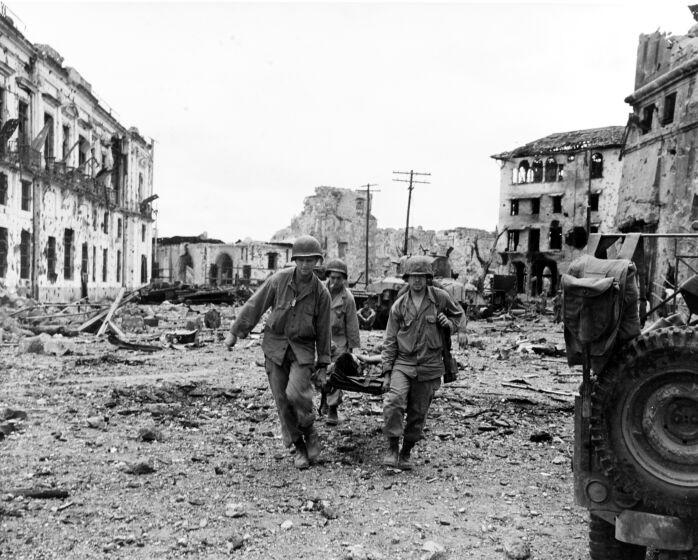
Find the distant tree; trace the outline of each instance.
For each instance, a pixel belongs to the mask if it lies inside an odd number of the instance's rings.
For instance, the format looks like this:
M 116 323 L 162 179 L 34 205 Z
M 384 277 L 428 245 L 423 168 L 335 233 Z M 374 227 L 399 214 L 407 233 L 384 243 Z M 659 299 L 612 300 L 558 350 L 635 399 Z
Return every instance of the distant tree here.
M 475 285 L 479 293 L 483 295 L 485 280 L 494 259 L 497 253 L 497 245 L 500 237 L 509 230 L 505 227 L 500 233 L 495 228 L 495 238 L 489 250 L 488 254 L 483 257 L 481 254 L 479 246 L 479 239 L 477 235 L 474 237 L 473 244 L 473 249 L 476 259 L 480 263 L 482 270 L 481 274 L 477 279 Z

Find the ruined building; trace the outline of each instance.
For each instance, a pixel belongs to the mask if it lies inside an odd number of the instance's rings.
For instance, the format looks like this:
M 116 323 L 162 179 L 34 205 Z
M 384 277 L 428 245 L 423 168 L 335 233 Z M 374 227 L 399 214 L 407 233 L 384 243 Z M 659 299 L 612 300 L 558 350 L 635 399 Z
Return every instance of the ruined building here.
M 270 243 L 259 241 L 245 240 L 230 244 L 214 239 L 210 239 L 204 234 L 196 237 L 182 237 L 158 238 L 156 256 L 159 280 L 175 283 L 180 282 L 184 284 L 195 285 L 224 286 L 241 283 L 257 286 L 277 270 L 290 263 L 291 243 Z
M 624 128 L 619 126 L 608 127 L 553 134 L 512 150 L 491 156 L 499 161 L 501 170 L 498 231 L 506 230 L 499 241 L 498 248 L 504 271 L 517 276 L 517 292 L 537 296 L 548 283 L 551 294 L 556 290 L 559 276 L 573 259 L 580 255 L 587 242 L 587 219 L 592 232 L 614 231 L 621 171 L 619 156 L 623 140 Z
M 366 191 L 323 186 L 315 188 L 315 194 L 305 198 L 303 211 L 298 216 L 294 217 L 290 226 L 274 234 L 272 238 L 272 242 L 287 241 L 304 234 L 311 234 L 320 241 L 326 259 L 339 258 L 345 261 L 349 270 L 349 279 L 354 280 L 360 277 L 364 281 L 366 245 L 367 196 Z M 369 214 L 369 250 L 369 277 L 374 277 L 382 271 L 376 271 L 376 248 L 373 242 L 376 234 L 377 224 L 376 218 Z
M 275 234 L 272 238 L 290 240 L 298 236 L 309 233 L 319 239 L 327 258 L 342 258 L 348 264 L 350 281 L 360 278 L 359 284 L 364 283 L 366 226 L 366 191 L 329 187 L 317 187 L 314 195 L 306 197 L 302 213 L 293 218 L 291 225 Z M 474 279 L 480 274 L 480 267 L 474 255 L 473 246 L 477 242 L 482 254 L 487 253 L 494 239 L 493 235 L 486 231 L 463 227 L 440 231 L 426 230 L 420 227 L 410 227 L 408 238 L 408 254 L 445 255 L 449 248 L 453 248 L 450 257 L 453 271 L 459 274 L 462 279 Z M 376 219 L 371 215 L 369 219 L 369 278 L 375 281 L 382 277 L 396 274 L 396 264 L 404 252 L 404 228 L 378 228 Z
M 626 138 L 622 151 L 622 174 L 616 220 L 616 227 L 623 232 L 668 233 L 692 233 L 691 224 L 698 219 L 698 170 L 696 166 L 696 151 L 698 147 L 698 93 L 695 88 L 698 77 L 698 23 L 684 36 L 671 35 L 660 31 L 640 36 L 638 45 L 634 92 L 624 100 L 632 106 L 626 129 Z M 696 255 L 695 242 L 682 242 L 675 246 L 675 240 L 657 240 L 656 251 L 651 251 L 650 276 L 647 288 L 659 295 L 666 281 L 673 286 L 677 273 L 681 282 L 691 271 L 685 268 L 677 272 L 677 255 Z M 656 304 L 657 299 L 651 296 L 650 301 Z M 695 267 L 695 260 L 689 264 Z
M 0 284 L 3 288 L 29 295 L 44 301 L 66 301 L 86 297 L 93 299 L 115 295 L 120 287 L 133 288 L 149 281 L 153 225 L 152 208 L 153 145 L 134 128 L 127 129 L 94 93 L 90 84 L 73 68 L 63 65 L 63 58 L 50 46 L 30 43 L 7 16 L 0 15 L 0 209 Z

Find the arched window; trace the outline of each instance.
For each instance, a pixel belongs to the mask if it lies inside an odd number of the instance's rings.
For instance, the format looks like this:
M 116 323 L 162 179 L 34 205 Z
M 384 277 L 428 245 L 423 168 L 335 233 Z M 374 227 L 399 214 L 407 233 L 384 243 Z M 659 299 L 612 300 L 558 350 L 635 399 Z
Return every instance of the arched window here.
M 147 283 L 148 281 L 148 272 L 147 259 L 146 255 L 141 255 L 141 283 Z
M 551 157 L 546 160 L 545 167 L 545 182 L 553 182 L 557 181 L 557 174 L 558 166 L 556 160 Z
M 538 183 L 543 181 L 543 162 L 539 159 L 534 159 L 532 166 L 533 177 L 532 182 Z
M 592 179 L 601 178 L 603 177 L 603 157 L 601 153 L 596 152 L 591 155 L 591 165 L 590 174 Z
M 518 169 L 516 168 L 512 168 L 512 178 L 511 180 L 512 184 L 517 184 L 518 182 Z
M 529 169 L 529 164 L 527 160 L 524 160 L 519 163 L 518 172 L 518 183 L 526 183 Z

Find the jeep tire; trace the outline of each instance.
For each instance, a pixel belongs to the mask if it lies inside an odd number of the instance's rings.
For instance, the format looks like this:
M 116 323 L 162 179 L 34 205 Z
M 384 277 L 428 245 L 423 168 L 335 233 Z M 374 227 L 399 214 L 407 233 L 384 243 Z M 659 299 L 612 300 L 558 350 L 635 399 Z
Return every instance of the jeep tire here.
M 651 511 L 686 517 L 698 517 L 698 332 L 687 328 L 665 328 L 641 334 L 618 351 L 593 384 L 591 434 L 604 472 L 618 490 L 631 495 Z

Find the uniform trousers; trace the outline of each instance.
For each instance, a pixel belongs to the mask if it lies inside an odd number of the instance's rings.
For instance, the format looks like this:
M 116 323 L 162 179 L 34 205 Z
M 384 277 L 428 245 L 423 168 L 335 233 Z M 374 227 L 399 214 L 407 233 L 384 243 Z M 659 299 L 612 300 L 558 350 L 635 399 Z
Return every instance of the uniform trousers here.
M 298 440 L 309 427 L 313 425 L 316 416 L 313 402 L 314 392 L 312 377 L 314 372 L 313 364 L 299 364 L 292 350 L 289 345 L 281 365 L 276 364 L 267 357 L 265 361 L 269 383 L 275 402 L 280 422 L 283 442 L 287 446 Z
M 417 442 L 423 438 L 423 430 L 426 420 L 428 411 L 434 395 L 441 383 L 440 378 L 422 381 L 407 375 L 396 366 L 392 371 L 389 391 L 386 395 L 384 400 L 383 421 L 384 419 L 383 432 L 388 437 L 403 437 L 405 442 Z

